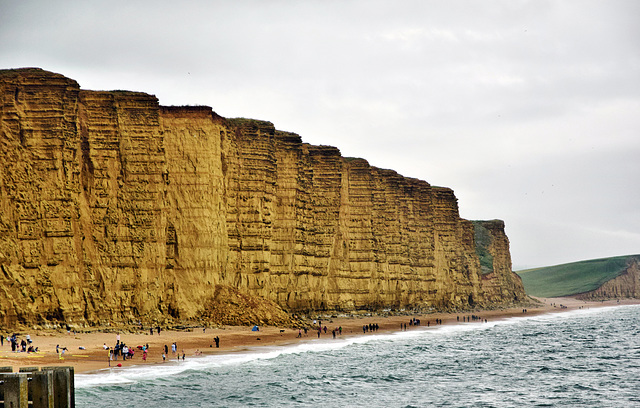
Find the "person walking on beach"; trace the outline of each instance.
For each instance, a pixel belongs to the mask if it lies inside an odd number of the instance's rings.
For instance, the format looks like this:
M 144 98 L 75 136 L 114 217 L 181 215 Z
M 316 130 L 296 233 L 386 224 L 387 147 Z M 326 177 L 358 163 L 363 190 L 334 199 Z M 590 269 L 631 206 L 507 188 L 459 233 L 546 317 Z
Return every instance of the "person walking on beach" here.
M 217 335 L 214 339 L 216 346 L 216 348 L 219 348 L 220 340 L 218 336 Z

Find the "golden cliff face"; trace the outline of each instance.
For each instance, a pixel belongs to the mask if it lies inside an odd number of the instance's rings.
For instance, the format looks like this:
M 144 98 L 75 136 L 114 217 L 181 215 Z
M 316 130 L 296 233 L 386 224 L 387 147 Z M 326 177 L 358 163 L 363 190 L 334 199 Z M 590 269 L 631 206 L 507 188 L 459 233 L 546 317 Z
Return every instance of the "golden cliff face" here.
M 501 221 L 471 222 L 460 219 L 453 191 L 370 166 L 365 160 L 344 158 L 335 147 L 304 145 L 298 135 L 277 131 L 270 122 L 220 118 L 209 107 L 160 107 L 155 96 L 132 92 L 101 92 L 80 90 L 76 81 L 38 69 L 0 71 L 0 303 L 0 322 L 7 326 L 62 321 L 77 324 L 103 324 L 110 321 L 222 320 L 223 298 L 261 297 L 291 312 L 395 308 L 447 309 L 504 304 L 525 298 L 522 284 L 511 270 L 508 241 Z M 286 316 L 273 305 L 272 312 L 252 320 L 284 322 Z

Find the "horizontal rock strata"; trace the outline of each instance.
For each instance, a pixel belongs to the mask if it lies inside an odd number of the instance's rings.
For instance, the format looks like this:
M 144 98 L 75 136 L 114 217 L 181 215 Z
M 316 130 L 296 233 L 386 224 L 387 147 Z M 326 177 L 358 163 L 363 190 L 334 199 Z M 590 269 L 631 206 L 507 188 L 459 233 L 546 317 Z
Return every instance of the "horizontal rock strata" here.
M 221 118 L 208 107 L 162 107 L 154 96 L 135 92 L 81 90 L 74 80 L 38 69 L 0 70 L 0 322 L 6 326 L 57 321 L 78 324 L 104 324 L 115 321 L 165 321 L 173 319 L 210 319 L 221 314 L 205 305 L 220 305 L 221 293 L 262 298 L 290 312 L 418 308 L 456 309 L 505 304 L 525 298 L 520 279 L 512 273 L 508 242 L 502 221 L 470 222 L 460 218 L 454 191 L 371 166 L 365 160 L 342 157 L 335 147 L 306 145 L 297 134 L 278 131 L 270 122 Z

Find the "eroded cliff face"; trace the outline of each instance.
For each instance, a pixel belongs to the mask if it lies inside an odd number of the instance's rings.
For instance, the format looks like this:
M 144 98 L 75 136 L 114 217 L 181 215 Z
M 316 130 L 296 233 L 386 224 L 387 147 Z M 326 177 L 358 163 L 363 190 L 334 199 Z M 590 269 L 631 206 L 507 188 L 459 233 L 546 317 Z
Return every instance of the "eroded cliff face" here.
M 226 307 L 220 299 L 250 296 L 273 305 L 272 312 L 252 317 L 256 322 L 285 321 L 286 317 L 276 304 L 290 312 L 394 308 L 449 309 L 504 304 L 525 298 L 521 281 L 512 272 L 507 238 L 501 221 L 471 222 L 460 219 L 454 191 L 371 166 L 364 160 L 344 158 L 335 147 L 306 145 L 298 135 L 276 130 L 270 122 L 220 118 L 209 107 L 161 107 L 154 96 L 135 92 L 102 92 L 81 90 L 75 81 L 40 69 L 0 70 L 0 268 L 0 322 L 7 326 L 62 321 L 78 324 L 101 324 L 114 321 L 220 320 Z
M 617 277 L 606 282 L 596 290 L 577 295 L 576 298 L 586 300 L 599 300 L 627 298 L 640 298 L 640 256 L 633 256 L 629 258 L 625 271 Z

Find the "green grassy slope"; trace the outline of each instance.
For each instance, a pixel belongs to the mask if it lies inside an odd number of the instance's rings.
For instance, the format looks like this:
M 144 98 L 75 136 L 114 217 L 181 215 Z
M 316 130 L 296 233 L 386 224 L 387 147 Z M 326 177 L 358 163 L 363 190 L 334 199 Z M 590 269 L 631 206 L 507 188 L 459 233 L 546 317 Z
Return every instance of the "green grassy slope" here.
M 547 267 L 524 270 L 516 272 L 522 279 L 527 294 L 532 296 L 547 297 L 569 296 L 594 290 L 606 282 L 617 277 L 624 272 L 629 257 L 639 255 L 631 255 L 583 261 Z

